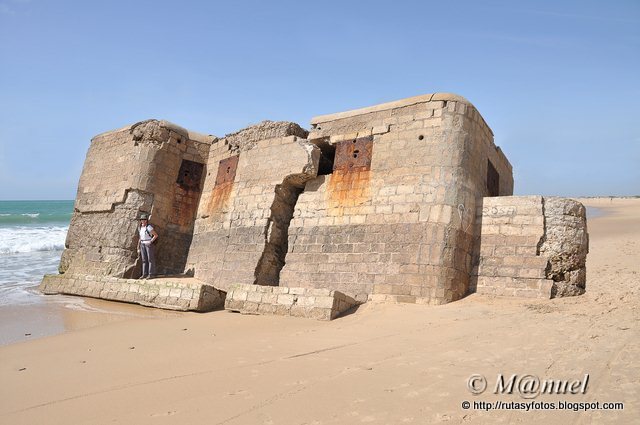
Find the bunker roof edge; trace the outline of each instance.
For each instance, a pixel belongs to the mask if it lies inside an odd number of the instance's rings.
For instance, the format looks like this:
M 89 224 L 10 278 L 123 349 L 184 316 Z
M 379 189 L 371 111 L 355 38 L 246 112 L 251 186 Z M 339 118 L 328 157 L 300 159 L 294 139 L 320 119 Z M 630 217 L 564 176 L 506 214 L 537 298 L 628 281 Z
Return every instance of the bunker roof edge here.
M 131 130 L 134 127 L 142 123 L 153 121 L 157 121 L 161 127 L 163 127 L 182 135 L 193 141 L 201 143 L 211 144 L 216 142 L 219 138 L 214 135 L 208 135 L 186 129 L 185 128 L 166 120 L 161 120 L 151 118 L 153 119 L 142 120 L 125 126 L 114 130 L 110 130 L 96 135 L 91 139 L 92 141 L 99 138 L 104 137 L 108 135 Z
M 316 116 L 311 119 L 311 125 L 325 122 L 352 117 L 370 113 L 405 107 L 420 103 L 425 103 L 433 101 L 453 101 L 462 102 L 468 105 L 473 106 L 468 100 L 461 96 L 451 93 L 432 93 L 384 103 L 362 108 L 341 112 L 330 114 Z

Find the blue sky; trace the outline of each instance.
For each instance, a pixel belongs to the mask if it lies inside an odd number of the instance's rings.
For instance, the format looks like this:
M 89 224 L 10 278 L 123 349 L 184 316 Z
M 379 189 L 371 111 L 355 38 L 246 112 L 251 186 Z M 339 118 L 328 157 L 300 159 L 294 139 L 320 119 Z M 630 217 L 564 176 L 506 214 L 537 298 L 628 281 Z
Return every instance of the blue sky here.
M 265 119 L 295 121 L 307 128 L 311 117 L 426 93 L 454 92 L 472 101 L 493 130 L 496 142 L 514 165 L 515 194 L 580 195 L 640 195 L 640 1 L 364 1 L 222 1 L 90 1 L 0 0 L 0 199 L 73 199 L 90 139 L 96 134 L 148 118 L 166 119 L 193 130 L 220 136 Z

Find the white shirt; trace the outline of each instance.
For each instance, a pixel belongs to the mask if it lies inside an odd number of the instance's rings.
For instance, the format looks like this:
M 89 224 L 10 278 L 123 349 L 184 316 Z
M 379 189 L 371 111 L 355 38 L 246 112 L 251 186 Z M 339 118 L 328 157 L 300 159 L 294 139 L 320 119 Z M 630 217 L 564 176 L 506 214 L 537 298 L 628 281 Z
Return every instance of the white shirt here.
M 140 239 L 143 244 L 147 245 L 151 243 L 153 228 L 150 224 L 145 227 L 140 227 L 139 231 L 139 235 Z

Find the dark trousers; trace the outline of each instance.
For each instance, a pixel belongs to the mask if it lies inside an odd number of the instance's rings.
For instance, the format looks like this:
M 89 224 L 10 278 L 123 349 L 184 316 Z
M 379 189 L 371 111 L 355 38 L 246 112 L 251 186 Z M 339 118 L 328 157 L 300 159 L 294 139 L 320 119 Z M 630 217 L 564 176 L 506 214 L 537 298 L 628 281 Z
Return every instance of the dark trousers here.
M 155 264 L 154 247 L 152 244 L 146 244 L 140 243 L 140 250 L 142 262 L 142 276 L 154 276 L 156 272 Z

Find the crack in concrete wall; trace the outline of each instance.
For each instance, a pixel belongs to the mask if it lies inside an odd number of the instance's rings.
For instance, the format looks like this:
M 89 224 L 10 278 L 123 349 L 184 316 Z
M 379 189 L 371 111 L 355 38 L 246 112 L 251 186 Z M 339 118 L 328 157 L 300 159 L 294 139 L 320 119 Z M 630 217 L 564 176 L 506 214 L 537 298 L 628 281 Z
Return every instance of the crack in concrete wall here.
M 288 175 L 284 178 L 282 183 L 275 186 L 275 195 L 270 210 L 270 214 L 264 229 L 265 246 L 254 272 L 254 285 L 279 286 L 280 273 L 285 264 L 285 260 L 288 250 L 288 232 L 290 223 L 293 217 L 296 204 L 299 196 L 304 190 L 307 181 L 317 177 L 321 152 L 319 147 L 305 140 L 295 140 L 299 145 L 304 148 L 307 154 L 307 161 L 302 168 L 302 172 Z
M 123 193 L 122 199 L 118 201 L 112 202 L 110 208 L 106 209 L 86 210 L 82 210 L 74 207 L 74 212 L 84 215 L 94 214 L 101 213 L 113 213 L 117 207 L 126 203 L 130 193 L 134 193 L 142 195 L 143 197 L 148 196 L 150 200 L 150 204 L 147 209 L 140 209 L 140 211 L 148 212 L 150 209 L 153 202 L 154 194 L 148 191 L 132 188 L 126 188 Z
M 543 225 L 543 233 L 540 238 L 540 239 L 537 244 L 536 249 L 536 255 L 539 256 L 541 255 L 541 250 L 547 238 L 547 221 L 545 209 L 545 198 L 541 196 L 541 206 Z
M 285 264 L 285 259 L 288 249 L 288 228 L 293 215 L 296 203 L 304 188 L 292 183 L 290 178 L 286 177 L 282 184 L 276 185 L 275 190 L 275 197 L 271 207 L 271 214 L 264 229 L 265 247 L 255 269 L 255 285 L 278 286 L 279 282 L 280 273 Z

